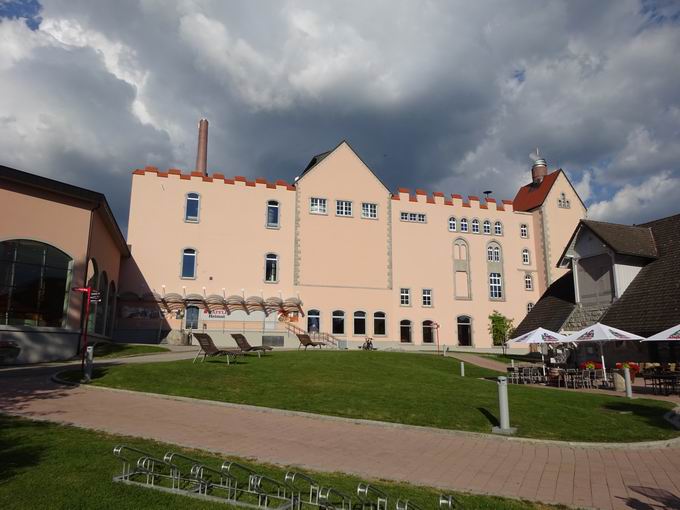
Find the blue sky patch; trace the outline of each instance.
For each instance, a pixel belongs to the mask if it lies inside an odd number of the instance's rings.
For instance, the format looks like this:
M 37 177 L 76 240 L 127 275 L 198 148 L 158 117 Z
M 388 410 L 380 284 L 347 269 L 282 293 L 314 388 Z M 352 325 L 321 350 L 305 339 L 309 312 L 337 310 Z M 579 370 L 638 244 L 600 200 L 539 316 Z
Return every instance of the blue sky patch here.
M 32 30 L 37 30 L 42 20 L 40 14 L 42 7 L 40 3 L 36 0 L 10 0 L 6 1 L 0 1 L 0 19 L 6 18 L 9 19 L 24 19 L 27 26 Z

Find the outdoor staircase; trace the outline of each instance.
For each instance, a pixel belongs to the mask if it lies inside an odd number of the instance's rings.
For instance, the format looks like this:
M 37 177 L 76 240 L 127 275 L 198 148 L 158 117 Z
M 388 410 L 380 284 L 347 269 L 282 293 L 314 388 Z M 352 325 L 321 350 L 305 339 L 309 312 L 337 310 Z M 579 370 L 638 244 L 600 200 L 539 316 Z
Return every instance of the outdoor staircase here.
M 321 332 L 310 332 L 303 329 L 289 322 L 284 322 L 285 325 L 288 332 L 296 335 L 299 334 L 307 334 L 314 341 L 324 342 L 325 343 L 332 346 L 337 349 L 340 344 L 340 340 L 332 334 Z

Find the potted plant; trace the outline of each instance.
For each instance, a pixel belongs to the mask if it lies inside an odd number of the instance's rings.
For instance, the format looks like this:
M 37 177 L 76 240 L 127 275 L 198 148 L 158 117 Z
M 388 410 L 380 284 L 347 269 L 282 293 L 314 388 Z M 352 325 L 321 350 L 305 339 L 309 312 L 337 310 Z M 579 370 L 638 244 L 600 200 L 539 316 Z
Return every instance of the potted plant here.
M 627 361 L 629 362 L 622 362 L 616 363 L 616 369 L 619 370 L 622 375 L 623 373 L 623 369 L 628 368 L 630 373 L 631 383 L 635 381 L 636 376 L 640 371 L 640 366 L 638 363 Z

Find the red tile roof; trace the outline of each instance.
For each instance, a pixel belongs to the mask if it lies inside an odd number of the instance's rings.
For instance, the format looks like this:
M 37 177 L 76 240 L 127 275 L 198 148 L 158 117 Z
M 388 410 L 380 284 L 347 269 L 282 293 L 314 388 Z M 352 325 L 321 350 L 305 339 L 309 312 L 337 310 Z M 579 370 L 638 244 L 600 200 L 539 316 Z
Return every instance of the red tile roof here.
M 539 185 L 529 184 L 520 188 L 513 201 L 513 206 L 515 211 L 522 211 L 526 212 L 534 209 L 542 205 L 555 182 L 562 170 L 560 169 L 549 174 L 543 179 Z

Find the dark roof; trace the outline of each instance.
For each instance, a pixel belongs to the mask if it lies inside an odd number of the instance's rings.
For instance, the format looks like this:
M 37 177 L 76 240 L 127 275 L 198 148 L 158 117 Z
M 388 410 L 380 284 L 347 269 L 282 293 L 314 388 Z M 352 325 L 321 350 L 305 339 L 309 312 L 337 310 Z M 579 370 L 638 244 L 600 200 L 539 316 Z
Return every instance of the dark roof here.
M 126 241 L 116 221 L 104 194 L 48 178 L 0 165 L 0 180 L 7 181 L 54 193 L 86 202 L 90 204 L 94 209 L 97 205 L 101 207 L 101 211 L 112 232 L 114 239 L 124 255 L 129 256 L 130 254 Z
M 327 151 L 317 155 L 313 156 L 306 168 L 303 171 L 300 176 L 302 176 L 303 175 L 316 166 L 332 152 L 332 149 L 331 151 Z
M 644 266 L 623 294 L 607 311 L 601 319 L 603 323 L 644 336 L 651 335 L 680 323 L 680 214 L 672 216 L 638 226 L 651 229 L 658 253 L 658 258 Z
M 569 317 L 575 306 L 573 278 L 571 271 L 570 271 L 551 284 L 546 291 L 532 309 L 517 327 L 513 336 L 519 336 L 540 327 L 558 332 Z
M 557 170 L 545 176 L 541 182 L 537 185 L 533 183 L 524 186 L 519 189 L 513 201 L 513 210 L 526 212 L 534 209 L 542 205 L 553 186 L 559 174 L 563 170 Z
M 636 256 L 650 258 L 656 258 L 658 254 L 651 228 L 640 226 L 633 226 L 609 223 L 589 220 L 581 220 L 581 223 L 587 227 L 615 252 L 619 254 Z

